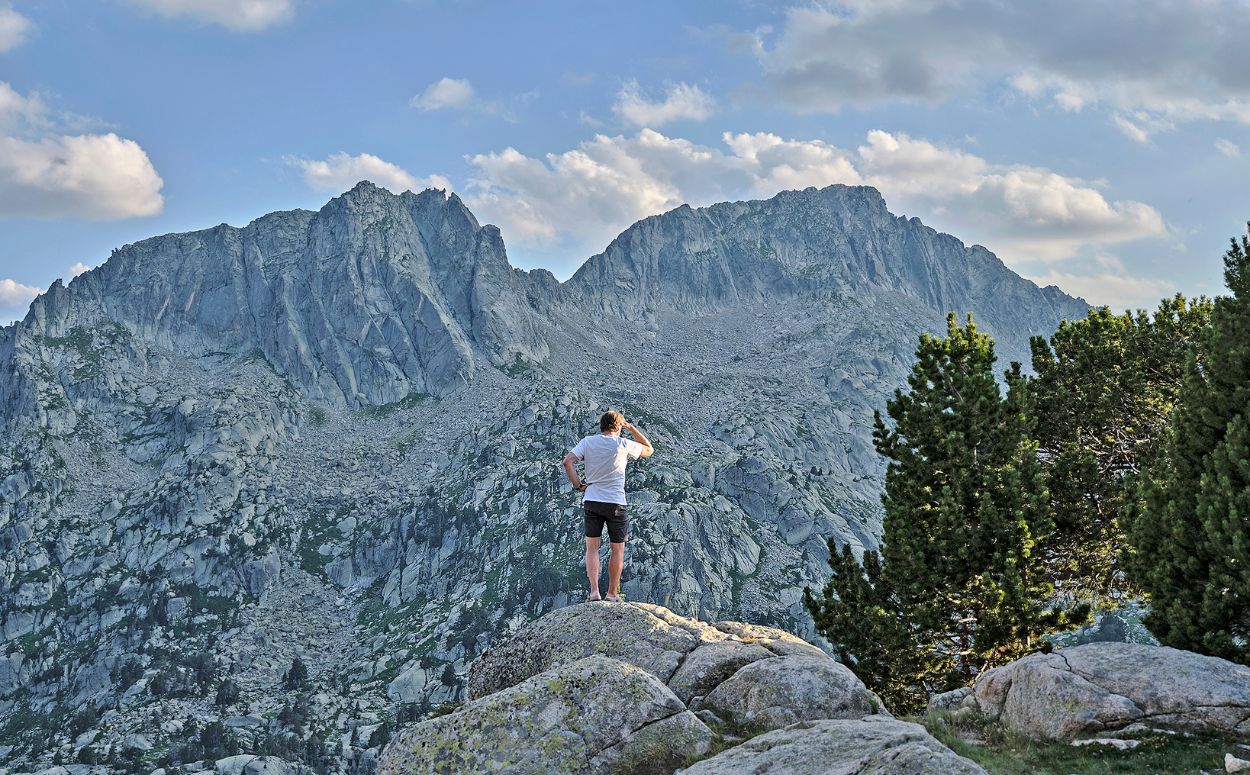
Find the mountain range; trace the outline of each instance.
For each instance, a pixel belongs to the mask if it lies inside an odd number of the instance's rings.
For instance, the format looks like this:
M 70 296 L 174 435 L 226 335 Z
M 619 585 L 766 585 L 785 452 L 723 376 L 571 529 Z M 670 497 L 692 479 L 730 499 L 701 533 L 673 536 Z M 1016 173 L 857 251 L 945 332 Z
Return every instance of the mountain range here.
M 381 727 L 462 698 L 466 665 L 488 645 L 550 609 L 584 598 L 580 508 L 558 462 L 607 408 L 619 409 L 650 436 L 657 454 L 632 468 L 625 595 L 696 617 L 752 621 L 815 637 L 800 595 L 826 576 L 827 540 L 874 548 L 880 534 L 882 463 L 872 449 L 872 414 L 906 380 L 919 333 L 942 331 L 947 312 L 970 313 L 997 341 L 1001 361 L 1027 360 L 1028 340 L 1088 311 L 1086 303 L 1019 277 L 989 251 L 890 212 L 876 189 L 836 185 L 698 209 L 684 206 L 633 224 L 563 283 L 546 271 L 511 266 L 498 228 L 480 224 L 458 196 L 437 190 L 395 195 L 364 181 L 317 211 L 274 212 L 249 224 L 157 237 L 119 248 L 104 264 L 37 297 L 24 319 L 0 330 L 0 759 L 20 771 L 91 758 L 105 771 L 154 766 L 215 723 L 248 752 L 299 742 L 298 760 L 332 773 L 369 771 Z M 297 658 L 309 677 L 287 675 Z

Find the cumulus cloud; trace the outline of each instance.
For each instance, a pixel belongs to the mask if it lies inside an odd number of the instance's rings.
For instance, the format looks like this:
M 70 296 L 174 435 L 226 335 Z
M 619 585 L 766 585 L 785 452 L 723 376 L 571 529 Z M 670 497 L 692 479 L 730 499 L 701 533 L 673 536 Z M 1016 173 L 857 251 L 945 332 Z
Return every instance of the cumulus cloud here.
M 1069 257 L 1085 247 L 1112 244 L 1165 233 L 1163 218 L 1152 208 L 1140 202 L 1108 200 L 1094 184 L 1040 167 L 992 163 L 980 157 L 903 135 L 874 130 L 856 150 L 848 151 L 818 140 L 792 140 L 768 133 L 722 135 L 723 147 L 705 146 L 645 129 L 632 136 L 599 135 L 571 150 L 536 159 L 512 149 L 468 158 L 477 171 L 469 184 L 467 201 L 486 219 L 498 223 L 509 240 L 528 247 L 551 246 L 568 240 L 595 252 L 635 220 L 687 203 L 696 206 L 747 196 L 767 197 L 782 189 L 865 183 L 879 187 L 894 211 L 924 215 L 926 221 L 965 239 L 988 245 L 1010 262 L 1054 261 Z
M 612 110 L 625 121 L 641 127 L 657 127 L 675 120 L 686 119 L 701 122 L 714 114 L 716 101 L 696 85 L 679 83 L 669 87 L 663 100 L 658 102 L 648 100 L 641 94 L 638 82 L 632 80 L 621 89 Z
M 1125 266 L 1121 260 L 1110 256 L 1098 256 L 1093 263 L 1093 271 L 1083 273 L 1053 267 L 1045 273 L 1030 277 L 1040 285 L 1056 285 L 1066 292 L 1080 297 L 1097 306 L 1109 306 L 1114 310 L 1137 309 L 1154 309 L 1162 298 L 1171 296 L 1176 290 L 1173 282 L 1137 276 Z
M 19 319 L 26 311 L 30 303 L 42 290 L 19 283 L 10 278 L 0 278 L 0 325 L 6 325 L 14 320 Z
M 17 304 L 27 304 L 31 301 L 40 293 L 40 289 L 21 284 L 9 278 L 0 279 L 0 304 L 10 305 Z
M 1167 230 L 1161 215 L 1148 205 L 1133 201 L 1109 201 L 1094 184 L 1075 177 L 1062 175 L 1045 168 L 1026 165 L 996 165 L 974 155 L 903 135 L 874 130 L 868 133 L 866 144 L 858 148 L 859 169 L 868 183 L 879 188 L 896 208 L 926 213 L 928 222 L 962 237 L 988 245 L 1009 262 L 1053 261 L 1069 257 L 1084 246 L 1111 244 L 1164 234 Z
M 1250 123 L 1250 51 L 1243 43 L 1250 35 L 1250 17 L 1242 0 L 1145 0 L 1139 3 L 1089 2 L 1082 0 L 1059 0 L 1055 3 L 1004 3 L 997 0 L 892 0 L 886 3 L 857 0 L 819 0 L 787 9 L 779 30 L 753 33 L 749 49 L 762 65 L 762 81 L 755 87 L 760 96 L 808 113 L 902 101 L 932 103 L 1005 85 L 1017 95 L 1068 111 L 1104 108 L 1123 132 L 1142 143 L 1152 131 L 1185 121 L 1226 120 Z M 744 49 L 737 35 L 733 46 Z
M 294 0 L 130 0 L 131 3 L 166 18 L 188 18 L 205 23 L 217 24 L 232 30 L 248 32 L 258 31 L 288 20 L 294 15 Z
M 115 219 L 155 214 L 163 208 L 162 180 L 145 151 L 134 141 L 111 134 L 66 134 L 58 125 L 59 117 L 50 114 L 37 96 L 20 94 L 6 83 L 0 81 L 0 218 L 10 217 Z
M 1235 143 L 1223 138 L 1219 138 L 1214 143 L 1215 147 L 1220 153 L 1229 158 L 1240 158 L 1241 154 L 1241 148 Z
M 21 45 L 26 39 L 32 29 L 33 25 L 29 19 L 16 11 L 7 3 L 1 3 L 0 8 L 0 53 L 7 52 Z
M 69 278 L 75 278 L 91 270 L 93 268 L 80 261 L 72 265 L 67 271 Z
M 422 110 L 430 111 L 446 109 L 461 109 L 473 106 L 476 102 L 476 96 L 474 88 L 467 79 L 456 79 L 444 77 L 425 88 L 420 94 L 412 98 L 411 105 Z
M 150 215 L 160 212 L 164 203 L 160 191 L 164 183 L 145 152 L 136 142 L 109 133 L 102 135 L 79 135 L 51 137 L 33 141 L 12 137 L 0 137 L 0 216 L 48 218 L 71 216 L 98 219 L 113 219 Z
M 362 180 L 366 180 L 397 193 L 435 188 L 450 190 L 452 184 L 445 178 L 436 174 L 420 179 L 398 165 L 386 161 L 372 154 L 364 153 L 354 156 L 341 152 L 333 154 L 320 161 L 289 156 L 284 161 L 300 170 L 306 183 L 314 190 L 336 192 L 346 191 Z
M 37 95 L 22 95 L 5 82 L 0 81 L 0 130 L 11 132 L 47 124 L 47 108 Z

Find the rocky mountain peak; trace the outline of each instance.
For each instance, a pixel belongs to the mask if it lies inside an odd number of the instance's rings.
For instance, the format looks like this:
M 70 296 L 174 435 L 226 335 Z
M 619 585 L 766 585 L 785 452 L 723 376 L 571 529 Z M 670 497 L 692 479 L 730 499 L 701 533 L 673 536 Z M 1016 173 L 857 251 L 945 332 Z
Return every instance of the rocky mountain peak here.
M 1015 332 L 1048 333 L 1054 319 L 1083 315 L 1087 305 L 1064 294 L 1045 291 L 1011 271 L 991 252 L 925 226 L 919 219 L 892 215 L 875 187 L 838 185 L 783 192 L 767 200 L 722 203 L 703 208 L 683 207 L 639 221 L 616 238 L 603 253 L 590 258 L 567 283 L 569 293 L 590 304 L 631 319 L 646 320 L 667 310 L 683 314 L 705 314 L 740 304 L 828 299 L 843 293 L 870 300 L 882 295 L 904 294 L 936 310 L 975 311 L 1015 357 L 1027 353 L 1027 339 L 1016 338 Z

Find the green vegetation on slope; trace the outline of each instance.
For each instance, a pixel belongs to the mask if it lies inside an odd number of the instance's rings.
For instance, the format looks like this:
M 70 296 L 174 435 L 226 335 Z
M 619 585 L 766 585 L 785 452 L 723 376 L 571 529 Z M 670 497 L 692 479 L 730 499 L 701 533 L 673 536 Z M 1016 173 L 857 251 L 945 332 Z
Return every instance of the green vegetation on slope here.
M 1072 746 L 1059 742 L 1038 742 L 1009 733 L 996 723 L 980 719 L 957 720 L 948 713 L 933 713 L 920 720 L 936 738 L 959 754 L 975 761 L 993 775 L 1073 775 L 1185 775 L 1223 771 L 1225 752 L 1250 756 L 1250 752 L 1238 747 L 1234 741 L 1176 735 L 1114 735 L 1122 739 L 1139 739 L 1137 748 L 1122 751 L 1105 745 Z

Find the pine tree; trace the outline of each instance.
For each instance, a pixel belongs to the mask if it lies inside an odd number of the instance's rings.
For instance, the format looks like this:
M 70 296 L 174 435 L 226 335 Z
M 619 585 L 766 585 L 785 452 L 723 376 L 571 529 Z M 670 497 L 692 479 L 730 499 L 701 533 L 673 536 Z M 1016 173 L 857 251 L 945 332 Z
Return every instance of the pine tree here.
M 889 460 L 883 497 L 885 513 L 881 555 L 865 551 L 862 571 L 854 567 L 852 555 L 830 551 L 831 580 L 819 597 L 809 593 L 806 601 L 819 630 L 896 713 L 919 710 L 927 694 L 965 684 L 984 668 L 1007 661 L 1035 649 L 1042 635 L 1085 615 L 1083 610 L 1066 611 L 1049 607 L 1054 592 L 1040 566 L 1036 543 L 1050 532 L 1045 482 L 1031 437 L 1032 421 L 1026 382 L 1017 363 L 1005 374 L 1006 396 L 995 379 L 993 342 L 969 320 L 962 328 L 951 314 L 946 338 L 922 335 L 906 393 L 900 390 L 886 405 L 893 427 L 876 414 L 874 440 L 877 451 Z
M 1226 284 L 1232 295 L 1216 298 L 1209 327 L 1203 332 L 1196 352 L 1186 362 L 1181 401 L 1170 423 L 1165 457 L 1145 471 L 1136 484 L 1136 498 L 1126 504 L 1125 513 L 1132 550 L 1127 563 L 1131 576 L 1150 594 L 1152 609 L 1145 623 L 1164 644 L 1250 663 L 1250 516 L 1250 237 L 1233 240 L 1224 258 Z
M 889 701 L 891 707 L 919 707 L 927 701 L 921 681 L 915 680 L 922 670 L 921 652 L 912 631 L 902 619 L 898 598 L 883 575 L 879 555 L 872 551 L 864 552 L 862 568 L 848 544 L 839 552 L 834 541 L 829 539 L 831 577 L 819 596 L 805 589 L 804 601 L 821 631 L 830 641 L 838 658 L 868 685 Z
M 284 676 L 283 681 L 284 688 L 289 691 L 296 691 L 305 688 L 309 682 L 309 672 L 307 667 L 299 656 L 295 656 L 293 660 L 290 668 Z
M 1117 561 L 1124 535 L 1118 518 L 1124 504 L 1128 477 L 1157 461 L 1169 418 L 1180 395 L 1185 359 L 1210 317 L 1212 303 L 1205 299 L 1190 302 L 1178 295 L 1162 301 L 1152 316 L 1143 310 L 1114 314 L 1106 307 L 1090 311 L 1085 319 L 1063 322 L 1049 340 L 1035 336 L 1031 342 L 1034 376 L 1028 385 L 1038 423 L 1034 434 L 1045 471 L 1055 534 L 1045 549 L 1048 572 L 1061 583 L 1065 592 L 1095 603 L 1111 604 L 1132 591 Z

